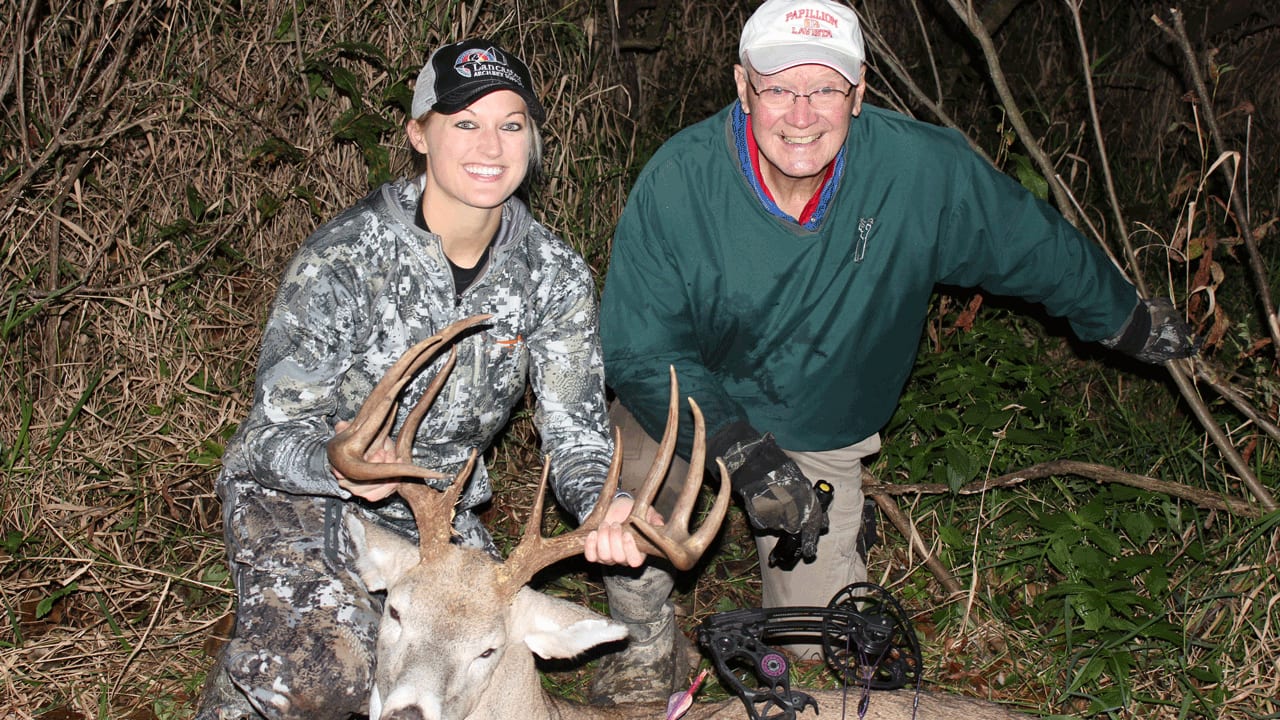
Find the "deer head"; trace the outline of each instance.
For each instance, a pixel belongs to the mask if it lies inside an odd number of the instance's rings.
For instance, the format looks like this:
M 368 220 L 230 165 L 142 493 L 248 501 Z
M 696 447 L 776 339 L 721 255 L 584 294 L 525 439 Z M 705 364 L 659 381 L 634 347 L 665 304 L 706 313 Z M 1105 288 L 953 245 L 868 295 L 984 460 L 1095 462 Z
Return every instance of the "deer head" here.
M 538 492 L 519 544 L 501 564 L 482 551 L 450 544 L 452 509 L 465 482 L 471 475 L 475 454 L 443 493 L 423 484 L 405 481 L 399 491 L 413 509 L 421 540 L 417 548 L 399 535 L 351 515 L 346 524 L 359 553 L 358 570 L 369 589 L 387 591 L 376 651 L 376 667 L 369 712 L 370 720 L 451 720 L 549 716 L 547 696 L 541 691 L 533 657 L 571 658 L 596 645 L 625 638 L 626 628 L 585 608 L 536 592 L 525 585 L 541 568 L 582 552 L 586 534 L 599 526 L 616 491 L 622 462 L 617 450 L 595 509 L 577 530 L 552 537 L 542 536 L 541 519 L 549 468 L 544 467 Z M 401 463 L 373 464 L 363 462 L 364 449 L 388 436 L 398 394 L 410 377 L 457 333 L 485 318 L 463 320 L 410 350 L 375 388 L 347 432 L 334 438 L 328 451 L 335 468 L 350 478 L 371 479 L 448 477 L 412 464 L 410 448 L 419 420 L 443 383 L 451 363 L 439 373 L 400 429 L 396 446 Z M 729 500 L 728 472 L 722 467 L 720 492 L 699 531 L 690 535 L 689 521 L 696 504 L 705 454 L 705 426 L 697 404 L 689 400 L 695 423 L 694 451 L 676 508 L 663 526 L 654 527 L 644 519 L 665 477 L 674 452 L 678 419 L 678 390 L 673 370 L 668 420 L 658 459 L 650 470 L 627 523 L 637 532 L 637 544 L 648 554 L 665 557 L 682 570 L 693 566 L 713 539 L 727 511 Z

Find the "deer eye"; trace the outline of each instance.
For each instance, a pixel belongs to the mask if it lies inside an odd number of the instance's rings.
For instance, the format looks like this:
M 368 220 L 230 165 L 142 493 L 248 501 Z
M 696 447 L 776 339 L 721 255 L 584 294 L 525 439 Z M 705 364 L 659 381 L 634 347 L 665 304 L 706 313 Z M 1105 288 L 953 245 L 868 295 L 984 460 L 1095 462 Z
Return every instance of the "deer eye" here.
M 487 658 L 492 657 L 496 650 L 495 648 L 489 648 L 481 653 L 478 658 Z
M 397 607 L 393 606 L 388 606 L 388 615 L 393 621 L 400 622 L 400 613 Z

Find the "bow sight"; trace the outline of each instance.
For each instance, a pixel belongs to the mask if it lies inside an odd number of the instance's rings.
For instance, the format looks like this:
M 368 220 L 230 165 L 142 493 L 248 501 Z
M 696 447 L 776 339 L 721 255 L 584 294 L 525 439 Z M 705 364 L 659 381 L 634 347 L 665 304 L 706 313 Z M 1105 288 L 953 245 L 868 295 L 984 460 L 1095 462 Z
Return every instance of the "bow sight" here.
M 890 690 L 919 684 L 922 656 L 914 629 L 900 606 L 883 587 L 870 583 L 854 583 L 837 592 L 827 607 L 795 607 L 742 609 L 711 615 L 698 627 L 698 640 L 708 651 L 723 684 L 734 691 L 744 703 L 752 720 L 792 720 L 807 706 L 818 708 L 812 696 L 791 689 L 788 659 L 774 646 L 786 643 L 820 644 L 825 662 L 843 684 L 873 690 Z

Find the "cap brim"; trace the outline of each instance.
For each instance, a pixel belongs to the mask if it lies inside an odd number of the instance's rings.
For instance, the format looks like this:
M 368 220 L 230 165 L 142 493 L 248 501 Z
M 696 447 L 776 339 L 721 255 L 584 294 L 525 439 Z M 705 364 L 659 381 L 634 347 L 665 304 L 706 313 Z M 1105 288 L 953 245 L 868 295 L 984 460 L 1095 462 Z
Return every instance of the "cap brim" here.
M 838 72 L 854 86 L 860 83 L 863 58 L 852 52 L 843 52 L 835 49 L 812 45 L 793 44 L 753 48 L 743 55 L 752 69 L 763 75 L 771 75 L 800 65 L 815 64 L 828 67 Z
M 443 114 L 453 114 L 461 111 L 485 95 L 501 90 L 508 90 L 516 93 L 524 100 L 531 116 L 540 123 L 545 120 L 545 112 L 541 104 L 533 93 L 506 82 L 481 80 L 472 82 L 437 99 L 432 109 Z

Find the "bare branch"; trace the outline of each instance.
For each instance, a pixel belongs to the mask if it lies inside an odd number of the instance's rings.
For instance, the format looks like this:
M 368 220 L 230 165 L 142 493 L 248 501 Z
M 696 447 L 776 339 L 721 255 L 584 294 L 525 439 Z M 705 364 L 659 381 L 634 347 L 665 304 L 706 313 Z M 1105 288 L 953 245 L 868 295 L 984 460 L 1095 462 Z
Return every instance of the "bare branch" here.
M 1053 165 L 1027 124 L 1024 116 L 1009 87 L 991 36 L 984 26 L 981 18 L 971 4 L 960 0 L 946 0 L 959 19 L 963 22 L 982 49 L 991 79 L 1010 121 L 1028 153 L 1039 169 L 1043 177 L 1050 178 L 1055 175 Z M 1077 224 L 1076 211 L 1057 183 L 1048 183 L 1058 209 L 1070 223 Z
M 959 495 L 977 494 L 993 489 L 1014 487 L 1027 481 L 1062 475 L 1075 475 L 1101 482 L 1115 483 L 1159 493 L 1191 502 L 1201 507 L 1228 512 L 1242 517 L 1257 518 L 1263 513 L 1246 499 L 1222 495 L 1181 484 L 1127 472 L 1100 464 L 1069 460 L 1056 460 L 1038 464 L 993 478 L 972 482 L 955 491 Z M 949 486 L 938 483 L 882 483 L 874 481 L 864 481 L 864 493 L 871 497 L 915 494 L 926 495 L 949 494 L 953 492 Z
M 1253 273 L 1255 286 L 1264 310 L 1267 327 L 1271 335 L 1273 350 L 1280 358 L 1280 320 L 1270 293 L 1266 265 L 1260 255 L 1252 232 L 1249 211 L 1241 197 L 1241 193 L 1234 192 L 1239 171 L 1239 154 L 1231 153 L 1232 160 L 1231 167 L 1220 166 L 1224 179 L 1233 190 L 1230 194 L 1230 202 L 1234 216 L 1249 257 L 1249 266 Z M 1172 27 L 1157 15 L 1152 15 L 1152 20 L 1170 39 L 1181 50 L 1188 75 L 1199 103 L 1204 109 L 1203 116 L 1218 155 L 1229 154 L 1215 115 L 1211 98 L 1200 70 L 1200 62 L 1187 34 L 1181 10 L 1177 8 L 1170 8 L 1168 13 L 1172 21 Z
M 1231 404 L 1242 414 L 1274 440 L 1280 441 L 1280 428 L 1265 414 L 1258 411 L 1249 400 L 1222 377 L 1217 368 L 1212 366 L 1206 361 L 1202 359 L 1196 363 L 1196 375 L 1201 381 L 1210 385 L 1220 396 Z
M 1129 275 L 1142 296 L 1149 297 L 1151 293 L 1140 270 L 1135 252 L 1127 232 L 1127 224 L 1115 188 L 1110 162 L 1102 132 L 1096 96 L 1093 85 L 1090 56 L 1080 16 L 1080 0 L 1064 0 L 1072 18 L 1088 95 L 1090 116 L 1105 182 L 1108 199 L 1119 232 L 1120 242 L 1131 271 Z M 1230 440 L 1214 418 L 1192 384 L 1183 365 L 1174 361 L 1164 363 L 1182 396 L 1224 457 L 1261 504 L 1268 509 L 1275 509 L 1275 501 L 1234 447 Z M 1264 300 L 1273 319 L 1275 312 L 1270 310 L 1270 300 L 1267 296 Z M 1176 11 L 1172 11 L 1181 28 L 1181 15 Z M 1239 203 L 1238 194 L 1232 193 L 1233 201 Z M 1203 81 L 1197 81 L 1197 88 L 1203 90 Z M 1180 35 L 1185 41 L 1185 29 Z
M 876 480 L 869 484 L 867 480 L 872 480 L 871 476 L 864 472 L 864 493 L 873 499 L 884 514 L 910 544 L 921 556 L 926 567 L 949 595 L 957 595 L 964 592 L 952 573 L 930 550 L 907 515 L 900 509 L 892 496 L 903 493 L 874 490 L 883 487 L 893 488 L 897 486 L 881 486 Z

